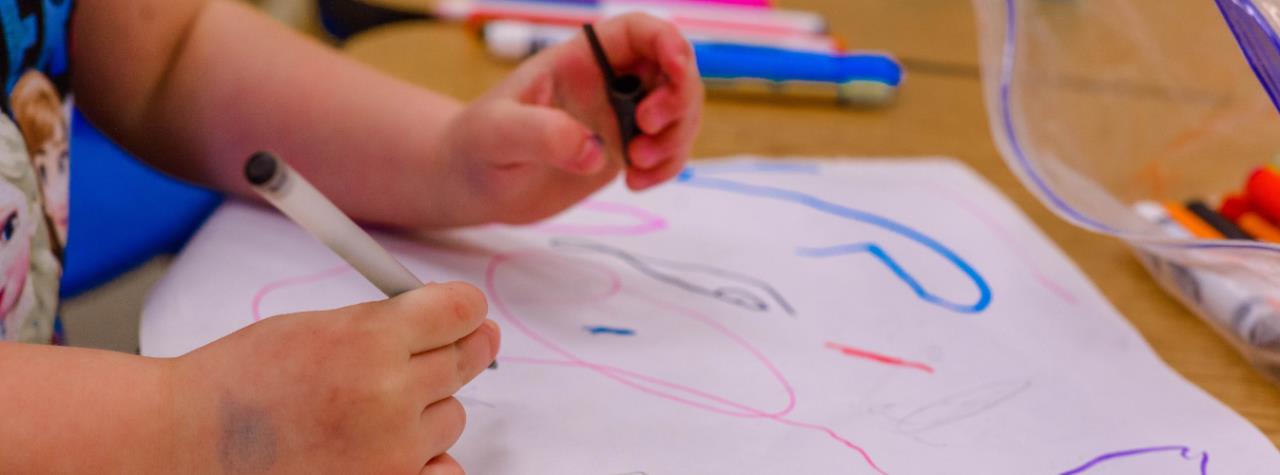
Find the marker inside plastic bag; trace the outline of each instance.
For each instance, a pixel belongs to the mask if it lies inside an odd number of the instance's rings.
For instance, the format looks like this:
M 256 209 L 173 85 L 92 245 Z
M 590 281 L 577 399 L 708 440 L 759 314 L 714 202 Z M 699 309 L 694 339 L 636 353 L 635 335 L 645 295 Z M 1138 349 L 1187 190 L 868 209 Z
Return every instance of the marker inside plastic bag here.
M 1280 228 L 1272 224 L 1264 218 L 1256 213 L 1252 212 L 1245 212 L 1238 218 L 1236 222 L 1239 228 L 1250 235 L 1261 241 L 1275 243 L 1280 243 Z
M 392 297 L 423 286 L 422 282 L 304 178 L 293 169 L 270 153 L 258 152 L 249 158 L 244 169 L 246 179 L 261 196 L 331 249 L 387 296 Z M 489 368 L 497 368 L 495 361 Z
M 1253 211 L 1257 212 L 1275 223 L 1280 224 L 1280 170 L 1267 166 L 1263 166 L 1255 170 L 1248 179 L 1246 186 L 1246 194 Z
M 647 94 L 639 77 L 631 74 L 620 76 L 616 75 L 591 24 L 584 24 L 583 28 L 598 66 L 601 70 L 604 78 L 608 101 L 613 109 L 617 120 L 623 156 L 627 166 L 631 165 L 628 149 L 629 144 L 633 138 L 641 134 L 635 116 L 637 107 Z
M 1250 235 L 1246 233 L 1228 219 L 1212 210 L 1202 201 L 1193 199 L 1186 202 L 1186 206 L 1187 210 L 1194 214 L 1225 237 L 1229 239 L 1254 239 Z
M 1268 295 L 1256 293 L 1237 281 L 1216 272 L 1195 269 L 1173 263 L 1147 252 L 1140 252 L 1152 269 L 1154 274 L 1175 286 L 1183 298 L 1233 333 L 1238 338 L 1251 346 L 1269 351 L 1280 351 L 1280 305 Z M 1144 218 L 1156 224 L 1163 233 L 1171 237 L 1187 239 L 1194 238 L 1193 234 L 1181 225 L 1179 221 L 1168 213 L 1169 208 L 1153 202 L 1141 201 L 1134 204 L 1135 211 Z
M 1164 208 L 1169 218 L 1195 237 L 1207 239 L 1225 239 L 1224 235 L 1184 207 L 1179 203 L 1173 201 L 1164 203 Z

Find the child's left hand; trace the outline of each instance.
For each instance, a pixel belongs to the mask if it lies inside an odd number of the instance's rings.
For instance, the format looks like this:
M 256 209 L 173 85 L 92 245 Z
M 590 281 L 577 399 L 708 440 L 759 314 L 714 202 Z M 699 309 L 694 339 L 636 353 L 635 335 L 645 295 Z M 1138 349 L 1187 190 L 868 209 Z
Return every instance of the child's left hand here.
M 525 223 L 548 217 L 576 203 L 609 182 L 624 165 L 616 118 L 607 98 L 604 81 L 584 34 L 539 54 L 524 63 L 509 78 L 453 118 L 441 142 L 443 157 L 452 175 L 464 180 L 453 215 L 507 223 Z M 626 170 L 626 183 L 632 190 L 644 190 L 677 176 L 687 160 L 701 119 L 704 94 L 690 45 L 671 24 L 645 14 L 628 14 L 598 24 L 596 31 L 615 71 L 639 75 L 649 93 L 637 108 L 636 119 L 642 134 L 631 141 L 628 150 L 632 166 Z

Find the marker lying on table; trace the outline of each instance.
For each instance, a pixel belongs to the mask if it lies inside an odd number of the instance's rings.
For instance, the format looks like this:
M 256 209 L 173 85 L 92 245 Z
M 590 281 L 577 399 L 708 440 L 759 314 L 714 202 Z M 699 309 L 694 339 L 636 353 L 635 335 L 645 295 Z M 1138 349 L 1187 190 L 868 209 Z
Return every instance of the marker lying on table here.
M 483 24 L 479 30 L 489 52 L 495 57 L 509 61 L 522 60 L 545 48 L 569 41 L 581 31 L 577 28 L 560 25 L 536 23 L 514 20 L 493 20 Z M 829 35 L 808 35 L 778 38 L 764 38 L 757 36 L 742 34 L 708 34 L 693 30 L 681 30 L 681 34 L 695 46 L 700 43 L 723 43 L 768 46 L 793 50 L 832 53 L 840 52 L 844 47 L 839 40 Z
M 246 178 L 256 192 L 336 253 L 387 296 L 392 297 L 422 287 L 423 283 L 294 169 L 268 152 L 257 152 L 247 160 L 244 170 Z M 489 367 L 496 368 L 496 361 Z
M 597 63 L 603 74 L 608 100 L 616 115 L 624 160 L 627 166 L 631 165 L 628 149 L 629 144 L 633 138 L 641 134 L 635 116 L 637 107 L 647 94 L 639 77 L 631 74 L 620 76 L 616 75 L 591 24 L 584 24 L 583 28 Z
M 770 96 L 805 97 L 830 100 L 837 105 L 881 105 L 892 101 L 903 78 L 903 68 L 891 55 L 873 52 L 838 52 L 832 44 L 789 46 L 783 43 L 766 45 L 709 40 L 686 34 L 692 46 L 701 79 L 710 91 Z M 495 57 L 508 60 L 522 59 L 539 51 L 572 38 L 576 33 L 573 28 L 513 21 L 496 21 L 486 25 L 482 33 L 488 50 Z
M 901 65 L 889 55 L 871 52 L 833 53 L 791 50 L 766 46 L 719 43 L 706 43 L 694 45 L 698 68 L 708 90 L 772 93 L 794 96 L 806 96 L 828 99 L 843 105 L 876 105 L 888 103 L 894 97 L 903 75 Z

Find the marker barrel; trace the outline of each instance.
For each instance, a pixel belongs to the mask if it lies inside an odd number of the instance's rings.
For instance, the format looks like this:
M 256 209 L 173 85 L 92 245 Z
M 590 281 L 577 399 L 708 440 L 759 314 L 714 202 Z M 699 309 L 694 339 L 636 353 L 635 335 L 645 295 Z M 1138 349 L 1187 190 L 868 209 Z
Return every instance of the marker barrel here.
M 256 191 L 265 199 L 331 249 L 385 294 L 390 297 L 421 287 L 423 283 L 401 264 L 370 236 L 304 178 L 284 162 L 269 154 L 260 152 L 252 157 L 246 164 L 246 175 Z
M 1198 200 L 1190 200 L 1185 204 L 1188 210 L 1228 239 L 1252 239 L 1252 237 L 1243 231 L 1229 220 L 1211 209 L 1203 202 Z
M 1275 243 L 1280 243 L 1280 227 L 1278 227 L 1256 213 L 1250 212 L 1245 212 L 1237 219 L 1237 225 L 1244 231 L 1260 241 Z
M 1185 208 L 1180 204 L 1175 202 L 1169 202 L 1164 204 L 1165 211 L 1171 220 L 1175 222 L 1195 237 L 1209 239 L 1223 239 L 1225 236 L 1189 210 Z
M 628 149 L 629 143 L 641 133 L 636 120 L 636 109 L 647 93 L 640 78 L 634 75 L 616 75 L 604 49 L 592 25 L 588 23 L 581 26 L 603 77 L 608 100 L 615 114 L 621 145 L 622 155 L 627 166 L 631 165 Z
M 903 77 L 902 66 L 889 55 L 871 52 L 842 53 L 835 51 L 833 45 L 803 45 L 797 48 L 783 44 L 767 45 L 699 38 L 688 34 L 693 47 L 700 76 L 710 91 L 731 94 L 755 94 L 828 99 L 843 105 L 879 105 L 892 100 Z M 516 21 L 495 21 L 486 25 L 483 33 L 489 52 L 498 58 L 511 59 L 525 58 L 541 49 L 569 40 L 576 33 L 575 29 L 551 25 L 541 25 Z

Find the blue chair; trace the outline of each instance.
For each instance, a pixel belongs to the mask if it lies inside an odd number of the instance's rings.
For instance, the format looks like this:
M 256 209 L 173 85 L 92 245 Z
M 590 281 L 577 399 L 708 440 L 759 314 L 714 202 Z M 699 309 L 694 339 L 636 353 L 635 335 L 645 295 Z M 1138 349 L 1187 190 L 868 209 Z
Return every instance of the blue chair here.
M 114 278 L 160 254 L 177 252 L 222 200 L 221 194 L 181 182 L 160 173 L 137 161 L 103 135 L 77 111 L 72 119 L 69 234 L 61 292 L 62 298 L 70 298 Z

